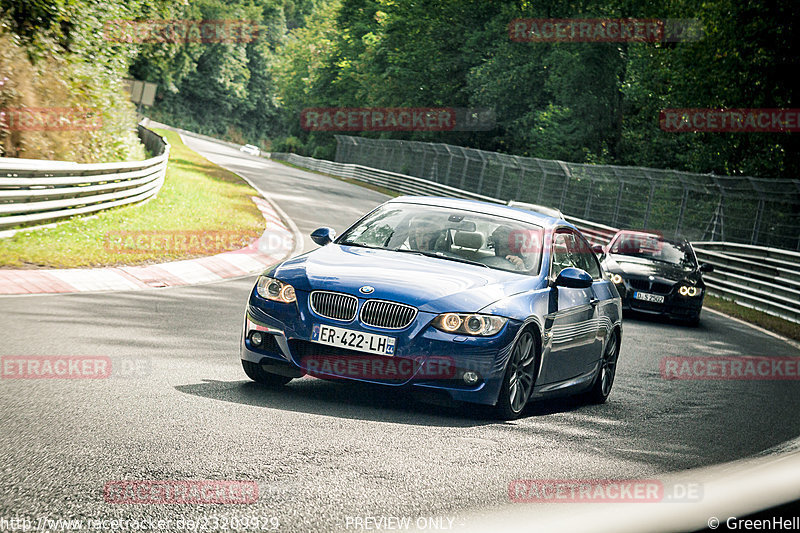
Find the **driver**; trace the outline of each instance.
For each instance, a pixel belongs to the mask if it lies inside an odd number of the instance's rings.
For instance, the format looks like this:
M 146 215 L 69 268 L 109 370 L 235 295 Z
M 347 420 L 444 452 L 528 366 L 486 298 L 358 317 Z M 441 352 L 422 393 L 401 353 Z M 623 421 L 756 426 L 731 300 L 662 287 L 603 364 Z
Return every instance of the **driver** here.
M 440 251 L 444 249 L 443 243 L 446 241 L 446 230 L 442 228 L 436 218 L 429 215 L 421 215 L 412 219 L 409 225 L 409 232 L 407 241 L 407 245 L 409 249 L 426 252 L 431 251 Z
M 506 225 L 500 225 L 495 229 L 491 235 L 491 241 L 493 245 L 496 256 L 504 258 L 512 264 L 518 272 L 531 269 L 526 263 L 526 257 L 519 252 L 515 253 L 511 248 L 510 241 L 513 231 L 511 227 Z

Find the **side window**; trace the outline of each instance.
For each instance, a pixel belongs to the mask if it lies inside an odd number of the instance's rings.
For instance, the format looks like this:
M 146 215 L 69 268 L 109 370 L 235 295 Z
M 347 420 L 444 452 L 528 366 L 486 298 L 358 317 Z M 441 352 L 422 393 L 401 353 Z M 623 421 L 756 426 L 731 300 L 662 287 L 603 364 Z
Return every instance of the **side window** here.
M 555 279 L 564 268 L 574 267 L 578 266 L 573 261 L 570 251 L 574 246 L 574 234 L 564 230 L 559 230 L 553 238 L 551 277 Z
M 586 240 L 581 236 L 571 230 L 565 229 L 561 229 L 554 235 L 553 246 L 553 263 L 551 274 L 553 280 L 565 268 L 572 267 L 579 268 L 585 271 L 595 279 L 599 279 L 601 275 L 601 270 L 598 261 Z
M 576 243 L 574 250 L 573 258 L 577 265 L 591 275 L 594 280 L 600 279 L 601 275 L 601 269 L 598 261 L 588 242 L 581 235 L 575 235 Z

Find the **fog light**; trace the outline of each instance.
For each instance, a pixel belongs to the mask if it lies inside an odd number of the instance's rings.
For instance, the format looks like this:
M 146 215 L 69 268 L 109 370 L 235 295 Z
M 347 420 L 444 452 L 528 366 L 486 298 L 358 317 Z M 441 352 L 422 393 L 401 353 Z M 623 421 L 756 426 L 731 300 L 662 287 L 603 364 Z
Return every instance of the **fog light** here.
M 473 385 L 477 383 L 479 379 L 479 377 L 477 373 L 473 371 L 468 371 L 464 373 L 462 377 L 464 381 L 467 385 Z
M 263 340 L 263 335 L 260 331 L 255 331 L 250 334 L 250 339 L 252 344 L 257 346 L 261 344 Z

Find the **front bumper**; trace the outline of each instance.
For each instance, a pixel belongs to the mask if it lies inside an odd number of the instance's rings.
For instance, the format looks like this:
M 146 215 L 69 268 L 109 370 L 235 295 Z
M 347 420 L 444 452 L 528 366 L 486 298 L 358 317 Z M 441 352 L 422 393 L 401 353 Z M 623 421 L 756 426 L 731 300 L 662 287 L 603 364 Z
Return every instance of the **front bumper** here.
M 505 365 L 515 338 L 522 324 L 510 319 L 499 333 L 491 337 L 475 337 L 445 333 L 430 326 L 435 314 L 420 311 L 410 326 L 401 330 L 387 330 L 364 325 L 357 318 L 348 323 L 328 319 L 315 314 L 308 305 L 308 292 L 296 291 L 297 303 L 283 304 L 262 299 L 252 290 L 245 315 L 241 338 L 241 359 L 268 366 L 268 371 L 294 377 L 309 374 L 326 379 L 339 379 L 375 383 L 388 386 L 438 390 L 447 393 L 452 400 L 491 405 L 496 403 L 504 375 Z M 362 332 L 395 337 L 395 352 L 393 356 L 374 355 L 310 341 L 313 327 L 322 324 Z M 259 346 L 254 346 L 248 334 L 253 330 L 261 331 L 265 339 Z M 475 372 L 480 377 L 476 383 L 468 384 L 463 378 L 464 372 Z M 359 298 L 359 307 L 367 300 Z
M 683 296 L 678 293 L 679 284 L 675 284 L 669 293 L 654 293 L 664 296 L 664 303 L 658 303 L 645 301 L 634 298 L 634 294 L 638 289 L 632 288 L 627 279 L 623 279 L 623 283 L 615 285 L 621 296 L 623 311 L 632 311 L 646 314 L 657 315 L 679 320 L 685 320 L 697 317 L 701 310 L 705 294 L 704 289 L 699 296 L 691 297 Z

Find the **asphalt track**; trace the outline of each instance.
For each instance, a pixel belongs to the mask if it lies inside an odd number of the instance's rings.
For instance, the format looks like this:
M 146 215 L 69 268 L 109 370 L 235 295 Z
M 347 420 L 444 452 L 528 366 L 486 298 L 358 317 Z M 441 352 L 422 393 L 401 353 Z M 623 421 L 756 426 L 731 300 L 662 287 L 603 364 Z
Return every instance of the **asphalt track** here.
M 247 380 L 238 359 L 238 342 L 245 301 L 255 277 L 213 284 L 138 292 L 0 297 L 0 355 L 93 355 L 141 365 L 130 376 L 96 380 L 0 379 L 0 521 L 16 517 L 62 519 L 172 519 L 199 518 L 207 531 L 221 530 L 230 518 L 278 518 L 279 531 L 354 530 L 355 516 L 433 518 L 456 528 L 475 510 L 509 503 L 508 482 L 517 479 L 650 478 L 754 455 L 800 435 L 800 398 L 797 381 L 674 381 L 662 379 L 658 366 L 663 356 L 800 356 L 800 351 L 784 341 L 707 311 L 698 329 L 665 322 L 626 318 L 617 380 L 608 404 L 590 407 L 566 400 L 533 405 L 523 419 L 502 424 L 463 408 L 432 406 L 392 390 L 303 378 L 277 390 L 267 390 Z M 303 234 L 305 251 L 314 247 L 307 235 L 323 224 L 341 231 L 386 196 L 361 187 L 250 156 L 222 145 L 187 137 L 189 146 L 216 162 L 248 178 L 284 210 Z M 257 503 L 237 505 L 106 504 L 102 492 L 107 481 L 126 480 L 254 480 L 260 485 Z

